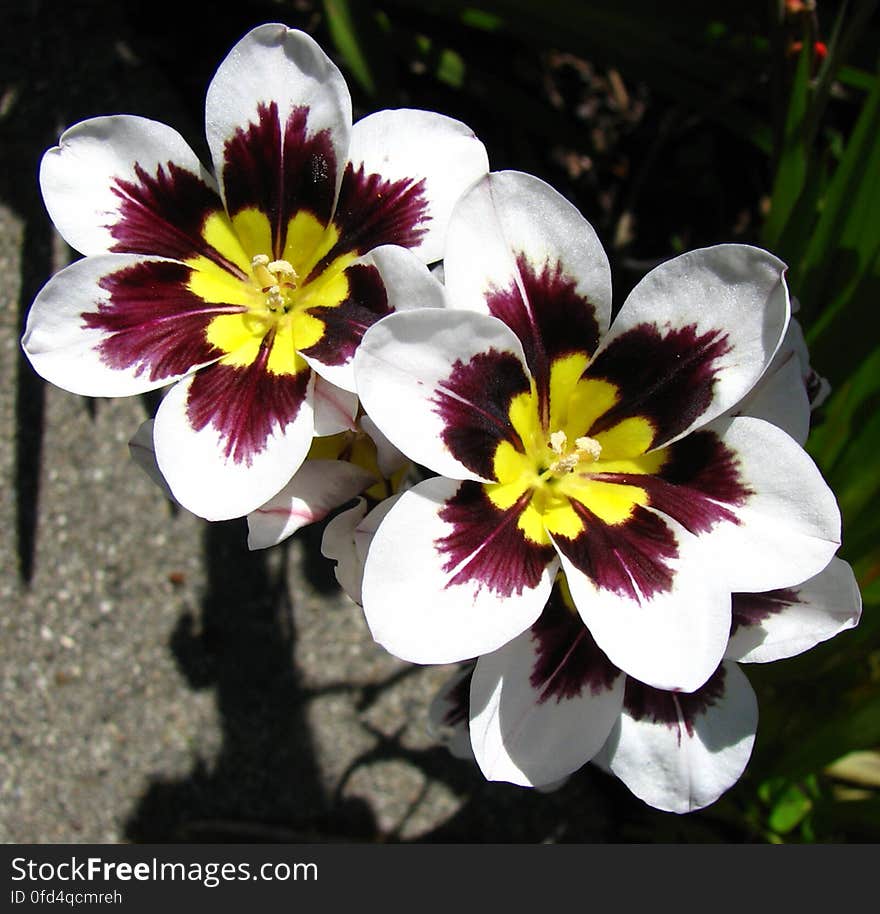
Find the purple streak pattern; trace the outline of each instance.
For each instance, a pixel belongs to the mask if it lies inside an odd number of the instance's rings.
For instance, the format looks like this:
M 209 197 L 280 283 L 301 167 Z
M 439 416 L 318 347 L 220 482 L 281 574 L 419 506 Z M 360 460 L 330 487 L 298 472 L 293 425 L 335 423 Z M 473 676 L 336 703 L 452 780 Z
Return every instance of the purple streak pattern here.
M 556 586 L 541 617 L 532 627 L 531 634 L 536 650 L 536 660 L 530 678 L 530 683 L 536 691 L 540 691 L 539 705 L 555 697 L 557 702 L 578 697 L 587 688 L 593 696 L 610 689 L 621 672 L 606 656 L 596 644 L 592 636 L 576 611 L 568 607 Z
M 269 437 L 276 428 L 285 426 L 295 419 L 307 395 L 310 371 L 304 370 L 295 375 L 274 375 L 265 370 L 274 336 L 270 333 L 262 342 L 260 352 L 253 363 L 244 367 L 216 364 L 196 373 L 188 394 L 187 415 L 194 429 L 201 430 L 210 424 L 224 439 L 224 455 L 235 463 L 250 466 L 254 456 L 263 450 Z
M 538 544 L 526 539 L 517 526 L 517 520 L 528 499 L 506 511 L 499 510 L 489 499 L 482 484 L 465 480 L 440 511 L 441 519 L 453 525 L 454 531 L 435 542 L 435 546 L 445 558 L 443 570 L 450 573 L 464 563 L 450 579 L 450 584 L 473 582 L 502 596 L 509 596 L 537 587 L 545 568 L 555 555 L 552 546 Z
M 689 737 L 693 737 L 697 718 L 718 702 L 724 696 L 726 673 L 724 666 L 720 666 L 707 682 L 693 693 L 664 691 L 643 684 L 631 678 L 627 679 L 624 698 L 624 708 L 635 721 L 645 720 L 666 726 L 676 732 L 680 745 L 683 728 Z
M 494 455 L 499 443 L 507 439 L 522 452 L 523 446 L 509 419 L 509 411 L 512 399 L 517 395 L 531 390 L 530 383 L 520 361 L 512 354 L 491 349 L 473 357 L 467 364 L 457 361 L 449 378 L 442 382 L 435 397 L 436 411 L 445 422 L 443 440 L 454 456 L 469 469 L 487 479 L 494 479 Z
M 623 333 L 595 358 L 587 373 L 589 377 L 609 381 L 620 390 L 620 400 L 597 421 L 590 433 L 594 435 L 610 428 L 630 416 L 643 416 L 650 421 L 655 431 L 652 446 L 673 437 L 686 429 L 703 414 L 711 402 L 717 369 L 714 363 L 730 351 L 727 335 L 719 330 L 698 335 L 694 325 L 661 332 L 656 326 L 643 323 Z
M 135 264 L 109 274 L 100 281 L 100 286 L 111 295 L 108 303 L 99 304 L 97 312 L 85 312 L 82 316 L 85 327 L 100 330 L 107 334 L 98 347 L 101 360 L 111 368 L 122 370 L 134 367 L 137 375 L 148 372 L 151 382 L 185 373 L 194 366 L 223 355 L 207 341 L 205 331 L 211 320 L 219 314 L 240 311 L 237 306 L 208 305 L 186 288 L 192 272 L 188 266 L 172 262 L 148 261 Z

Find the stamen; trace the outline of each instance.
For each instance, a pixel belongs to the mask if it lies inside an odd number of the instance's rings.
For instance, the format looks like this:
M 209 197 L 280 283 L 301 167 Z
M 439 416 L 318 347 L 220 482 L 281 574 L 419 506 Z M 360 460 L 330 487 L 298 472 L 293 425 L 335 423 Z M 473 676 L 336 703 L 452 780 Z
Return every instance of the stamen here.
M 593 461 L 598 460 L 601 454 L 602 448 L 600 443 L 596 439 L 584 436 L 576 439 L 575 443 L 577 452 L 583 457 L 591 457 Z
M 295 280 L 298 278 L 295 270 L 291 264 L 285 260 L 275 260 L 267 264 L 268 270 L 277 276 L 281 276 L 287 279 Z
M 560 457 L 548 467 L 548 472 L 555 475 L 572 472 L 583 460 L 589 460 L 594 462 L 599 459 L 602 449 L 601 444 L 595 439 L 585 436 L 576 439 L 574 449 L 568 450 L 567 437 L 564 431 L 560 430 L 550 434 L 549 445 L 552 451 Z
M 284 296 L 280 288 L 276 283 L 267 289 L 266 292 L 268 303 L 270 310 L 284 310 L 285 301 Z
M 550 446 L 553 451 L 561 456 L 565 453 L 567 442 L 567 437 L 564 431 L 560 430 L 550 434 Z
M 254 272 L 254 276 L 262 290 L 266 291 L 270 287 L 276 284 L 276 276 L 267 268 L 270 262 L 268 256 L 264 254 L 257 254 L 252 259 L 252 267 Z
M 297 273 L 291 264 L 285 260 L 270 261 L 268 256 L 264 254 L 257 254 L 252 259 L 252 266 L 255 280 L 267 298 L 267 305 L 271 311 L 286 311 L 287 304 L 284 289 L 296 289 Z

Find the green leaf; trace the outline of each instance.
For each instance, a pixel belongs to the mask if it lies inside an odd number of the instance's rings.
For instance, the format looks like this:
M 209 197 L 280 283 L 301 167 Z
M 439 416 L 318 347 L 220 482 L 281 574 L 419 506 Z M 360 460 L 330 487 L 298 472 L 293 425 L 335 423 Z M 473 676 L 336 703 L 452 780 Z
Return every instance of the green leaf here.
M 841 700 L 842 707 L 831 716 L 824 719 L 819 715 L 815 715 L 813 729 L 801 734 L 800 738 L 777 756 L 770 770 L 770 774 L 795 779 L 821 769 L 846 753 L 856 749 L 872 748 L 880 743 L 880 686 L 874 685 L 865 686 Z
M 815 362 L 834 382 L 850 373 L 853 366 L 876 346 L 871 334 L 853 332 L 854 327 L 873 327 L 880 274 L 880 230 L 877 219 L 880 208 L 880 78 L 875 78 L 874 88 L 866 99 L 845 151 L 844 156 L 831 181 L 820 215 L 801 262 L 797 266 L 797 288 L 807 325 L 816 317 L 807 334 Z
M 369 97 L 376 100 L 392 96 L 394 81 L 391 63 L 392 58 L 385 48 L 386 42 L 373 13 L 372 4 L 350 0 L 322 0 L 330 34 L 346 68 Z
M 810 72 L 812 65 L 812 50 L 806 41 L 800 54 L 791 89 L 782 146 L 771 196 L 771 206 L 764 228 L 764 243 L 770 248 L 776 249 L 780 238 L 806 184 L 809 146 L 804 141 L 805 130 L 810 96 Z

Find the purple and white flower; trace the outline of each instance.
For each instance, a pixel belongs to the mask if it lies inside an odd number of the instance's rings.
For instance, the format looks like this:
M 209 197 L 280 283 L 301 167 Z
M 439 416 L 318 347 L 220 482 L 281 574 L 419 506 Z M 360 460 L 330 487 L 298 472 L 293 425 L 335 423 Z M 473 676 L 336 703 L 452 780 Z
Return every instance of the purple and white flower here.
M 43 158 L 39 179 L 49 215 L 68 244 L 86 256 L 55 275 L 37 296 L 28 318 L 22 346 L 38 373 L 64 389 L 88 396 L 129 396 L 173 384 L 158 409 L 153 432 L 158 467 L 178 502 L 202 517 L 220 519 L 246 515 L 280 491 L 305 459 L 314 436 L 339 431 L 316 389 L 321 380 L 353 392 L 352 357 L 366 328 L 393 309 L 382 275 L 395 274 L 396 245 L 409 249 L 425 264 L 439 259 L 451 207 L 464 189 L 489 169 L 484 147 L 464 124 L 429 111 L 382 110 L 353 124 L 349 92 L 338 69 L 308 34 L 267 23 L 243 37 L 220 65 L 206 93 L 206 132 L 214 173 L 207 171 L 182 137 L 167 125 L 130 115 L 93 118 L 72 126 Z
M 811 459 L 787 433 L 761 418 L 729 415 L 767 370 L 780 347 L 791 313 L 782 262 L 765 251 L 742 245 L 722 245 L 685 254 L 656 267 L 629 295 L 612 325 L 610 269 L 595 232 L 572 205 L 540 180 L 518 172 L 488 174 L 465 193 L 452 215 L 444 261 L 446 292 L 452 307 L 392 314 L 368 329 L 354 361 L 358 394 L 368 415 L 403 454 L 437 474 L 404 493 L 380 523 L 365 559 L 362 593 L 365 615 L 376 640 L 403 660 L 445 664 L 494 653 L 538 624 L 560 569 L 582 622 L 612 666 L 655 689 L 695 692 L 714 675 L 728 646 L 732 592 L 765 592 L 798 584 L 825 569 L 840 544 L 840 515 L 834 498 Z
M 655 689 L 626 676 L 607 659 L 578 618 L 560 577 L 541 618 L 530 630 L 502 648 L 457 672 L 435 697 L 431 709 L 432 724 L 456 757 L 475 759 L 487 779 L 539 787 L 557 784 L 590 760 L 621 779 L 631 791 L 653 807 L 681 814 L 708 806 L 737 781 L 747 765 L 755 738 L 758 719 L 757 700 L 739 663 L 773 661 L 798 654 L 858 624 L 862 603 L 850 565 L 835 557 L 823 572 L 798 586 L 762 594 L 733 594 L 732 634 L 723 661 L 705 684 L 690 694 Z

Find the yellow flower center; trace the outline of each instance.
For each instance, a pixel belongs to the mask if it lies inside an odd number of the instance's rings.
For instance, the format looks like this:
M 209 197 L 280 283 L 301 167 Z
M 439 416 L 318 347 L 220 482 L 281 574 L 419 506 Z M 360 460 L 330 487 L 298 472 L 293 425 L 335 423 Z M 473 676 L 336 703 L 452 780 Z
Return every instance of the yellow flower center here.
M 300 354 L 322 340 L 326 328 L 319 309 L 335 308 L 346 300 L 350 291 L 346 271 L 357 256 L 351 252 L 326 261 L 340 235 L 333 225 L 324 226 L 307 211 L 298 212 L 288 223 L 284 249 L 275 260 L 265 252 L 273 250 L 271 227 L 265 214 L 250 208 L 230 218 L 224 213 L 211 214 L 203 229 L 204 240 L 238 270 L 238 274 L 201 255 L 187 262 L 193 269 L 188 288 L 205 301 L 238 310 L 216 316 L 206 328 L 207 341 L 223 352 L 222 363 L 240 368 L 253 364 L 258 358 L 266 360 L 266 369 L 273 374 L 296 374 L 308 367 Z
M 592 427 L 620 398 L 613 384 L 583 377 L 588 360 L 584 354 L 560 358 L 551 366 L 548 420 L 542 420 L 536 388 L 513 399 L 508 416 L 522 446 L 515 446 L 509 439 L 499 443 L 492 461 L 497 482 L 484 485 L 489 498 L 500 510 L 519 509 L 518 525 L 529 540 L 548 545 L 551 534 L 573 538 L 585 531 L 586 519 L 592 515 L 611 525 L 626 522 L 637 505 L 648 504 L 648 493 L 639 486 L 602 480 L 601 474 L 644 474 L 657 472 L 666 459 L 663 451 L 648 452 L 655 433 L 647 417 L 629 417 L 591 436 Z

